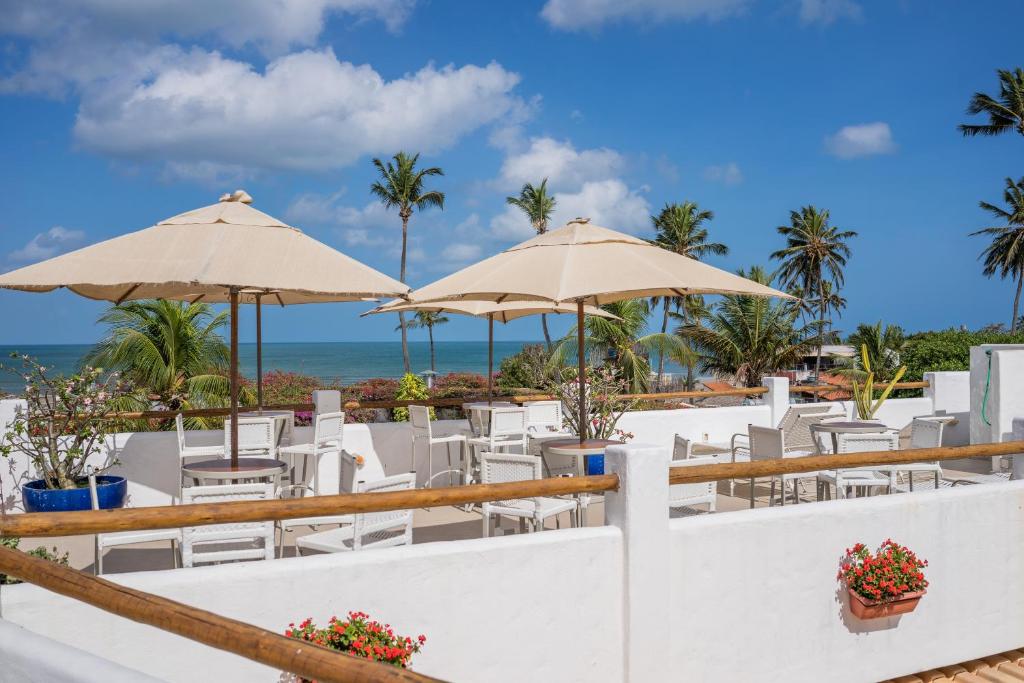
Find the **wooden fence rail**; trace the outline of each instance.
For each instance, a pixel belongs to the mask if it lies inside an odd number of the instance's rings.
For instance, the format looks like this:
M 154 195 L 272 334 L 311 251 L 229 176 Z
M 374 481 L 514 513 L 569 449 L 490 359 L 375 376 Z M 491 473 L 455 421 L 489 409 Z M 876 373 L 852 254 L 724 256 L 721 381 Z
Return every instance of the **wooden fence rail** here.
M 669 484 L 701 483 L 728 479 L 747 479 L 826 470 L 870 466 L 886 466 L 967 458 L 1024 454 L 1024 441 L 1007 442 L 964 446 L 850 453 L 837 455 L 820 455 L 737 463 L 676 467 L 669 469 Z
M 0 536 L 37 537 L 62 536 L 123 531 L 288 519 L 457 505 L 502 500 L 616 490 L 618 486 L 618 475 L 608 474 L 594 476 L 554 478 L 532 481 L 462 486 L 379 493 L 324 495 L 282 500 L 245 501 L 66 512 L 29 513 L 0 516 Z
M 137 590 L 14 550 L 0 547 L 0 571 L 54 592 L 128 619 L 160 629 L 218 649 L 233 653 L 268 666 L 322 683 L 429 683 L 438 679 L 349 655 L 292 638 L 153 594 Z

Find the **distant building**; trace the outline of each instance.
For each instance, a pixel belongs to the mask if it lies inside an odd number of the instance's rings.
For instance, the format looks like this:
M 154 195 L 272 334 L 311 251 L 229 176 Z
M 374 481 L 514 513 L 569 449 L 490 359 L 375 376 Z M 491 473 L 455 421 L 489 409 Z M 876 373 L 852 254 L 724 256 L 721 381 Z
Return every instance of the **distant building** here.
M 856 357 L 857 350 L 851 345 L 822 345 L 821 373 L 828 373 L 839 367 L 843 367 L 848 359 Z M 784 373 L 790 376 L 791 381 L 798 382 L 803 382 L 813 378 L 817 353 L 817 347 L 813 347 L 792 370 L 792 373 Z

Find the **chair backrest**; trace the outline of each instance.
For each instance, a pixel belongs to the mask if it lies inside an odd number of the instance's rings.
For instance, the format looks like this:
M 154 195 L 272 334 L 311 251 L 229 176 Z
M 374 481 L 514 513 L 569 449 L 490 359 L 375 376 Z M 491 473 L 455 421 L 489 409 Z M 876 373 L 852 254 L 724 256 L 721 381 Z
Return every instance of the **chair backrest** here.
M 557 432 L 562 430 L 564 426 L 563 422 L 562 405 L 560 401 L 535 401 L 523 403 L 527 413 L 527 429 L 531 432 Z
M 276 448 L 275 442 L 276 432 L 275 422 L 273 418 L 250 417 L 238 419 L 238 447 L 240 452 L 272 454 Z M 230 454 L 231 444 L 231 421 L 229 417 L 225 422 L 225 450 Z
M 910 448 L 926 448 L 941 447 L 944 424 L 941 421 L 916 418 L 911 421 L 911 429 Z
M 831 405 L 827 404 L 816 403 L 814 404 L 805 404 L 793 405 L 789 407 L 777 426 L 784 431 L 790 430 L 801 416 L 828 413 L 831 411 Z
M 692 457 L 692 440 L 688 439 L 676 434 L 674 438 L 672 461 L 677 461 L 686 460 Z
M 413 514 L 411 509 L 389 511 L 356 514 L 353 523 L 353 550 L 412 544 Z M 415 488 L 415 473 L 405 473 L 366 483 L 359 485 L 360 493 L 379 493 L 392 491 L 411 490 Z
M 899 434 L 895 432 L 880 432 L 878 433 L 841 433 L 837 434 L 838 453 L 849 453 L 894 450 L 899 449 Z
M 185 437 L 185 433 L 183 416 L 180 412 L 175 417 L 175 422 L 179 452 L 179 456 L 183 453 L 186 446 Z
M 327 413 L 334 413 L 342 410 L 341 396 L 341 392 L 337 390 L 316 390 L 312 392 L 312 402 L 314 406 L 314 410 L 316 414 Z
M 669 506 L 681 505 L 698 498 L 709 498 L 717 494 L 717 482 L 708 482 L 681 484 L 673 484 L 669 486 Z M 670 463 L 670 467 L 689 467 L 701 465 L 712 465 L 718 462 L 714 456 L 704 456 L 692 457 L 688 456 L 684 458 L 674 457 Z
M 502 483 L 537 480 L 542 479 L 542 465 L 540 457 L 529 455 L 483 452 L 480 456 L 480 480 L 482 484 Z M 528 499 L 512 499 L 500 501 L 496 501 L 490 505 L 501 507 L 515 507 L 536 509 L 540 502 L 535 498 Z
M 432 434 L 430 415 L 430 410 L 427 406 L 413 405 L 409 405 L 408 410 L 410 423 L 414 431 L 431 438 Z
M 341 411 L 329 413 L 317 413 L 315 418 L 314 435 L 314 443 L 319 449 L 340 450 L 342 446 L 345 417 L 345 413 Z
M 751 461 L 759 460 L 780 459 L 784 457 L 785 451 L 785 437 L 783 429 L 779 429 L 749 425 L 748 427 L 750 454 Z
M 490 415 L 489 433 L 492 438 L 504 438 L 512 436 L 519 436 L 525 439 L 527 432 L 527 412 L 525 408 L 510 407 L 492 408 Z
M 234 523 L 182 528 L 181 550 L 183 566 L 190 567 L 197 563 L 250 559 L 269 560 L 274 558 L 274 521 Z M 246 483 L 225 485 L 185 487 L 182 491 L 182 504 L 222 502 L 244 500 L 272 500 L 275 496 L 275 486 L 271 483 Z M 219 549 L 196 553 L 196 546 L 217 544 Z M 262 547 L 253 547 L 254 540 L 262 540 Z
M 818 450 L 818 446 L 815 442 L 816 438 L 821 438 L 811 430 L 812 425 L 820 424 L 833 417 L 832 413 L 822 412 L 816 413 L 800 414 L 788 429 L 783 430 L 785 434 L 786 447 L 790 449 L 799 448 L 813 449 Z

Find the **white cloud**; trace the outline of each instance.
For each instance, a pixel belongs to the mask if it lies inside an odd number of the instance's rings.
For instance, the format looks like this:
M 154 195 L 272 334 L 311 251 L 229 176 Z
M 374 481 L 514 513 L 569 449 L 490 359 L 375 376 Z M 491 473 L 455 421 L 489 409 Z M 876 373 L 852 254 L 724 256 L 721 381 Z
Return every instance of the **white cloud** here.
M 43 260 L 71 250 L 81 245 L 86 234 L 79 230 L 70 230 L 60 226 L 55 226 L 44 232 L 36 234 L 32 239 L 21 248 L 9 253 L 8 259 L 13 262 L 23 263 Z
M 502 166 L 497 184 L 500 188 L 510 191 L 518 189 L 525 183 L 539 184 L 546 177 L 550 189 L 577 189 L 585 182 L 606 179 L 614 176 L 624 167 L 624 160 L 618 152 L 607 148 L 576 150 L 570 141 L 559 141 L 549 137 L 532 138 L 526 150 L 507 156 Z
M 446 261 L 454 263 L 466 263 L 477 260 L 480 256 L 482 251 L 481 245 L 475 244 L 454 242 L 448 245 L 443 250 L 441 256 Z
M 849 19 L 858 20 L 862 19 L 863 11 L 861 5 L 853 0 L 800 0 L 799 16 L 802 23 L 807 24 L 814 24 L 829 25 L 841 19 Z
M 33 0 L 29 2 L 4 3 L 0 13 L 0 31 L 32 38 L 59 38 L 63 40 L 77 36 L 90 36 L 99 41 L 135 40 L 155 43 L 166 37 L 184 39 L 209 37 L 235 48 L 251 44 L 270 54 L 279 54 L 290 46 L 312 46 L 321 33 L 328 15 L 346 15 L 358 20 L 379 19 L 392 31 L 398 30 L 407 19 L 415 4 L 414 0 L 145 0 Z
M 707 181 L 718 182 L 730 186 L 739 185 L 743 180 L 743 175 L 738 165 L 734 162 L 729 162 L 725 164 L 708 166 L 704 169 L 703 176 Z
M 340 204 L 346 192 L 342 190 L 328 196 L 309 193 L 301 195 L 294 200 L 285 211 L 285 218 L 289 223 L 301 228 L 304 224 L 309 225 L 327 225 L 336 227 L 361 229 L 374 228 L 397 228 L 401 223 L 396 211 L 387 209 L 380 202 L 370 201 L 361 208 Z
M 876 122 L 863 124 L 846 126 L 830 136 L 826 137 L 824 144 L 827 151 L 831 154 L 842 159 L 849 159 L 859 157 L 893 153 L 896 148 L 889 125 L 883 122 Z
M 744 12 L 753 0 L 548 0 L 541 11 L 542 17 L 553 27 L 568 30 L 594 29 L 611 22 L 629 20 L 644 23 L 650 23 L 671 20 L 689 21 L 703 19 L 714 21 Z

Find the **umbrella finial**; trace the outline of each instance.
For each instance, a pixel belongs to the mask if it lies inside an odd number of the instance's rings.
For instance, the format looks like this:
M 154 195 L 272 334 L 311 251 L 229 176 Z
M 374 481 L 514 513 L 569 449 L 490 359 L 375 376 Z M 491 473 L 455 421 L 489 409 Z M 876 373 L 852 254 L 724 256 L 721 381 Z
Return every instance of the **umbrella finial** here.
M 238 189 L 233 193 L 224 193 L 219 199 L 220 202 L 238 202 L 246 204 L 251 204 L 253 201 L 252 197 L 242 189 Z
M 588 217 L 577 217 L 569 222 L 570 224 L 575 223 L 585 224 L 590 222 L 591 219 Z

